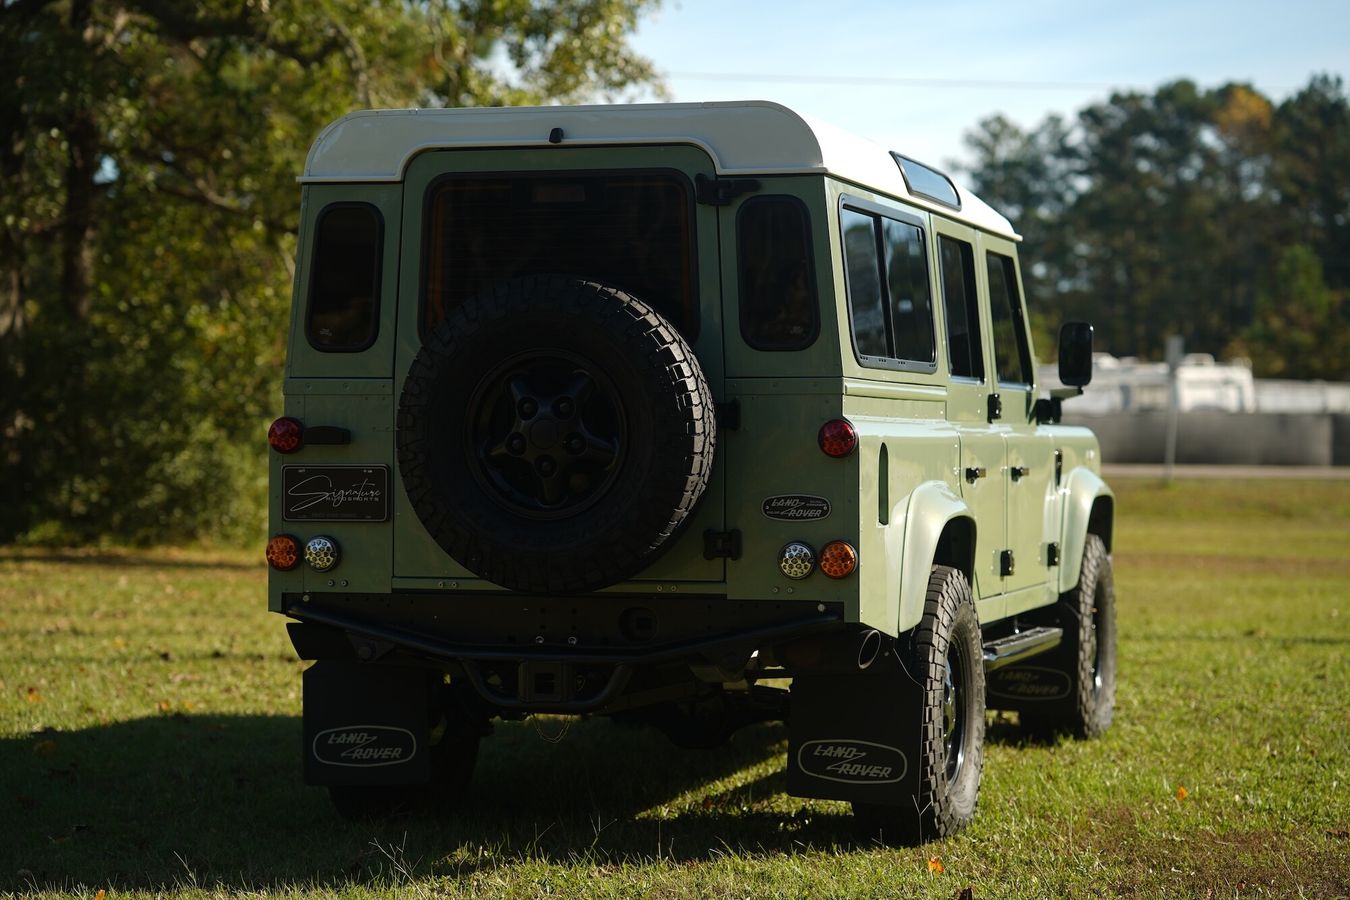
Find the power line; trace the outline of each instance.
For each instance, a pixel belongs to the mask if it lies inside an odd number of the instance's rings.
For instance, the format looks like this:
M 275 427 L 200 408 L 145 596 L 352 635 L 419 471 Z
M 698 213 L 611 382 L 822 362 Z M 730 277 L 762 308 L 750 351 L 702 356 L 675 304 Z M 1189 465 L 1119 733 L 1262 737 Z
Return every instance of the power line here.
M 868 87 L 913 87 L 975 89 L 1003 89 L 1057 91 L 1117 91 L 1121 90 L 1152 91 L 1156 86 L 1095 82 L 952 79 L 923 77 L 887 77 L 840 75 L 801 75 L 777 73 L 691 72 L 674 71 L 665 74 L 670 78 L 705 81 L 716 81 L 863 86 Z
M 708 81 L 734 81 L 808 84 L 841 84 L 865 86 L 898 86 L 976 88 L 1008 88 L 1038 90 L 1109 90 L 1132 87 L 1128 85 L 1079 82 L 1030 81 L 954 79 L 923 77 L 888 77 L 841 75 L 803 75 L 771 73 L 691 72 L 668 72 L 669 77 Z

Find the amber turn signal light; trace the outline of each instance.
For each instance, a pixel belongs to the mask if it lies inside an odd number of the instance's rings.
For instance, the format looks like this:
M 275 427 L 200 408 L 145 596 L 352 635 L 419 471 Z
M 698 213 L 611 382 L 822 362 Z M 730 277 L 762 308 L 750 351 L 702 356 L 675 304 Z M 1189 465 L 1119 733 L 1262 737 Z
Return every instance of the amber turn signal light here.
M 302 446 L 303 438 L 303 425 L 297 420 L 290 417 L 282 417 L 275 420 L 268 429 L 268 442 L 272 449 L 280 453 L 287 454 L 295 452 Z
M 272 568 L 282 571 L 288 571 L 295 568 L 299 563 L 301 557 L 298 539 L 288 534 L 279 534 L 269 538 L 266 549 L 266 558 L 268 563 Z
M 853 573 L 857 569 L 858 559 L 858 552 L 848 541 L 836 540 L 828 543 L 822 548 L 818 565 L 821 571 L 827 576 L 834 579 L 842 579 Z

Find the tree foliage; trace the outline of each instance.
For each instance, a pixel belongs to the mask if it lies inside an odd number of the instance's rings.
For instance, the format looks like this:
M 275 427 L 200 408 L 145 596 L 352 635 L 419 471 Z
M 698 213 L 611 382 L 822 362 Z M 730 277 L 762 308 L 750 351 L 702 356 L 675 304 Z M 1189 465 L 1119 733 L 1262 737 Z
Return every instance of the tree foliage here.
M 626 42 L 639 17 L 656 0 L 309 0 L 5 0 L 0 6 L 0 458 L 5 486 L 0 511 L 0 538 L 180 540 L 206 531 L 238 538 L 259 531 L 266 466 L 258 435 L 277 409 L 300 193 L 294 183 L 312 139 L 324 124 L 357 107 L 520 104 L 619 96 L 654 79 L 651 68 Z
M 1167 334 L 1182 334 L 1191 350 L 1251 355 L 1258 375 L 1350 379 L 1350 357 L 1343 353 L 1300 353 L 1295 348 L 1328 342 L 1350 329 L 1350 107 L 1340 80 L 1320 76 L 1278 106 L 1246 84 L 1230 84 L 1206 91 L 1186 80 L 1164 85 L 1152 94 L 1120 93 L 1080 111 L 1072 123 L 1053 116 L 1028 132 L 999 116 L 984 120 L 966 139 L 975 159 L 968 172 L 978 194 L 1009 214 L 1026 239 L 1023 254 L 1029 292 L 1041 320 L 1087 319 L 1097 325 L 1099 346 L 1117 354 L 1161 357 Z

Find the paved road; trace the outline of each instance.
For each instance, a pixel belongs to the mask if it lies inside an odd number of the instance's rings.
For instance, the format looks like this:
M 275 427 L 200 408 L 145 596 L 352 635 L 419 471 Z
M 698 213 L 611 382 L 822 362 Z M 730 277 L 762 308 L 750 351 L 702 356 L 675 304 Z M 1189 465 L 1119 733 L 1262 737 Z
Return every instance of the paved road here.
M 1292 466 L 1183 465 L 1175 465 L 1174 477 L 1178 479 L 1225 479 L 1234 480 L 1289 479 L 1322 480 L 1350 479 L 1350 466 L 1330 467 Z M 1147 464 L 1103 464 L 1103 474 L 1109 478 L 1145 478 L 1162 479 L 1164 471 L 1163 465 Z

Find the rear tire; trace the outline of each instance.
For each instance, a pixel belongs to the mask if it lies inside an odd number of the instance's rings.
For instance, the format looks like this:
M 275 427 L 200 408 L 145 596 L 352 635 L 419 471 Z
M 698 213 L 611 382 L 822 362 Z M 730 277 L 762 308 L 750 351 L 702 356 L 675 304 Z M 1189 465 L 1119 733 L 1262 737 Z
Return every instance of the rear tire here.
M 982 769 L 985 698 L 982 641 L 978 617 L 968 581 L 961 571 L 945 566 L 932 567 L 923 618 L 912 634 L 910 652 L 904 662 L 910 678 L 898 679 L 899 690 L 917 691 L 922 711 L 918 791 L 913 807 L 853 803 L 856 820 L 864 837 L 890 843 L 915 844 L 955 834 L 971 823 L 975 814 Z

